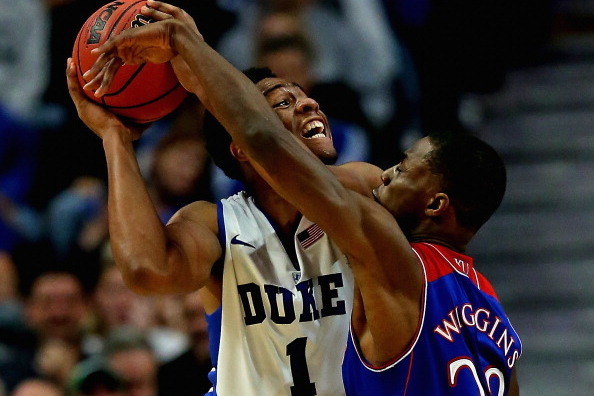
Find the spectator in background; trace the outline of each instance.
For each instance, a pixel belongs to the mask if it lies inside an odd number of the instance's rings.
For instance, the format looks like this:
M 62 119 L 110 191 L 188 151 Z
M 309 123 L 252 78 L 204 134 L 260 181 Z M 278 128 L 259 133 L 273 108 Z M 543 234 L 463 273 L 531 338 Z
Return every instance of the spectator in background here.
M 49 76 L 47 66 L 49 58 L 48 42 L 50 23 L 48 10 L 44 0 L 20 0 L 3 7 L 3 11 L 0 15 L 0 102 L 6 111 L 22 123 L 31 125 L 36 122 L 41 113 L 43 106 L 43 94 L 48 82 Z M 27 23 L 22 22 L 26 15 Z
M 44 215 L 46 233 L 59 259 L 65 259 L 74 254 L 89 255 L 97 253 L 108 236 L 108 231 L 106 209 L 107 202 L 106 197 L 107 193 L 105 187 L 100 179 L 90 176 L 80 176 L 74 180 L 72 184 L 54 197 L 50 201 Z
M 34 367 L 37 372 L 44 377 L 51 380 L 61 388 L 65 388 L 71 370 L 84 356 L 82 349 L 78 345 L 74 345 L 58 339 L 48 339 L 41 342 L 38 346 L 35 356 Z
M 105 337 L 113 330 L 121 326 L 132 326 L 145 330 L 154 324 L 154 310 L 150 298 L 137 295 L 125 286 L 121 275 L 111 257 L 104 257 L 101 264 L 101 271 L 99 275 L 97 284 L 93 292 L 92 329 L 85 343 L 86 349 L 92 354 L 98 354 L 102 352 Z
M 21 326 L 15 325 L 13 332 L 8 332 L 9 338 L 0 339 L 0 344 L 6 353 L 3 358 L 0 376 L 5 382 L 9 391 L 24 379 L 40 376 L 51 379 L 60 385 L 64 382 L 71 367 L 83 357 L 81 341 L 84 333 L 88 310 L 87 296 L 80 279 L 72 273 L 61 269 L 45 270 L 31 279 L 21 280 L 23 292 L 23 306 L 20 315 L 12 320 L 21 320 Z
M 152 163 L 149 181 L 150 190 L 154 204 L 163 222 L 166 223 L 177 210 L 195 200 L 211 200 L 212 196 L 210 180 L 210 160 L 205 147 L 205 143 L 195 131 L 189 129 L 178 132 L 173 131 L 162 138 L 156 146 L 152 154 Z
M 81 281 L 74 273 L 59 270 L 43 272 L 32 283 L 30 292 L 25 298 L 24 314 L 26 324 L 35 334 L 37 341 L 33 364 L 36 370 L 47 377 L 52 378 L 59 383 L 64 383 L 70 369 L 83 357 L 82 342 L 89 311 L 89 304 L 88 297 Z
M 158 392 L 157 371 L 158 373 L 158 362 L 153 350 L 148 340 L 142 331 L 130 326 L 126 326 L 113 330 L 107 337 L 103 354 L 110 368 L 118 375 L 124 379 L 127 389 L 127 394 L 131 396 L 157 396 Z
M 162 365 L 159 370 L 159 396 L 192 396 L 205 394 L 212 385 L 209 381 L 207 376 L 212 367 L 210 356 L 207 324 L 204 307 L 198 292 L 188 294 L 184 298 L 184 314 L 186 321 L 186 330 L 190 343 L 189 348 L 181 355 L 175 359 Z
M 152 297 L 139 295 L 131 291 L 125 284 L 121 274 L 114 262 L 107 243 L 104 250 L 98 282 L 93 294 L 93 313 L 92 328 L 85 342 L 86 353 L 95 355 L 103 352 L 105 345 L 106 338 L 111 332 L 123 327 L 131 327 L 144 332 L 159 362 L 168 361 L 180 355 L 188 344 L 184 329 L 179 329 L 179 325 L 163 319 L 164 314 L 169 318 L 182 315 L 181 302 L 177 302 L 173 297 L 169 296 Z M 167 309 L 160 309 L 163 305 Z
M 0 195 L 0 235 L 3 223 L 14 236 L 14 242 L 10 244 L 4 244 L 4 251 L 13 255 L 23 251 L 30 251 L 42 248 L 46 250 L 47 256 L 59 261 L 92 261 L 96 259 L 102 243 L 107 239 L 108 231 L 106 213 L 106 192 L 101 180 L 90 176 L 80 176 L 72 184 L 51 199 L 44 210 L 38 210 L 26 202 L 18 202 L 6 196 Z M 97 269 L 93 268 L 95 274 Z
M 28 294 L 25 292 L 25 316 L 27 323 L 37 334 L 42 339 L 59 339 L 69 343 L 75 343 L 80 340 L 80 336 L 83 330 L 88 311 L 88 297 L 82 282 L 75 273 L 65 269 L 56 268 L 43 271 L 32 280 Z
M 204 108 L 195 96 L 190 95 L 173 113 L 162 119 L 157 121 L 144 131 L 142 138 L 135 143 L 135 148 L 142 174 L 149 188 L 151 196 L 163 222 L 167 222 L 172 214 L 180 207 L 197 199 L 211 200 L 213 196 L 213 181 L 211 161 L 206 150 L 202 130 L 202 124 Z

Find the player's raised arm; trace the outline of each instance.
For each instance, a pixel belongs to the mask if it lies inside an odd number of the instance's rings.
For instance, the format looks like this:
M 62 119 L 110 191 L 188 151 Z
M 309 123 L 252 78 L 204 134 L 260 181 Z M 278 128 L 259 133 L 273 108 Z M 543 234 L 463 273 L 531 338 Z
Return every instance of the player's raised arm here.
M 222 253 L 216 234 L 216 209 L 213 204 L 196 204 L 194 210 L 182 209 L 171 221 L 167 228 L 162 224 L 152 202 L 139 169 L 132 142 L 140 136 L 142 129 L 138 125 L 127 124 L 111 113 L 91 101 L 84 95 L 77 79 L 73 63 L 69 59 L 67 69 L 68 89 L 80 117 L 86 125 L 102 139 L 108 170 L 108 207 L 110 240 L 115 260 L 128 286 L 138 293 L 177 293 L 193 291 L 207 283 L 212 265 Z
M 412 249 L 390 213 L 371 199 L 347 190 L 325 165 L 286 130 L 277 113 L 287 105 L 284 100 L 271 105 L 266 98 L 276 87 L 263 87 L 263 93 L 250 80 L 215 51 L 185 22 L 173 17 L 161 21 L 126 31 L 110 39 L 98 49 L 104 63 L 92 68 L 93 87 L 101 86 L 102 82 L 101 68 L 117 56 L 127 63 L 150 61 L 146 54 L 159 60 L 181 56 L 194 75 L 196 86 L 191 89 L 232 136 L 238 148 L 237 155 L 247 155 L 254 167 L 279 194 L 294 205 L 307 217 L 321 226 L 336 242 L 350 258 L 358 282 L 365 290 L 366 299 L 374 303 L 369 315 L 385 317 L 377 333 L 377 348 L 386 359 L 403 349 L 416 329 L 422 289 L 422 273 Z M 317 102 L 307 97 L 293 97 L 290 105 L 303 115 L 304 123 L 310 124 L 321 117 Z M 173 15 L 176 7 L 150 0 L 147 4 L 153 9 Z M 369 280 L 376 280 L 370 287 Z
M 303 126 L 309 137 L 324 133 L 318 121 L 323 118 L 316 101 L 300 93 L 276 98 L 274 83 L 255 86 L 225 60 L 201 41 L 194 42 L 182 41 L 177 49 L 196 75 L 203 91 L 200 98 L 231 134 L 235 143 L 262 177 L 284 198 L 295 206 L 309 219 L 317 223 L 340 247 L 349 258 L 358 284 L 363 294 L 363 304 L 369 303 L 366 315 L 383 319 L 370 322 L 374 335 L 377 360 L 384 362 L 394 357 L 404 349 L 417 329 L 423 281 L 421 268 L 414 253 L 391 213 L 368 197 L 348 190 L 312 152 L 303 148 L 302 142 L 289 133 L 279 119 L 285 109 L 290 109 L 300 114 Z M 381 184 L 383 179 L 378 176 L 377 185 Z

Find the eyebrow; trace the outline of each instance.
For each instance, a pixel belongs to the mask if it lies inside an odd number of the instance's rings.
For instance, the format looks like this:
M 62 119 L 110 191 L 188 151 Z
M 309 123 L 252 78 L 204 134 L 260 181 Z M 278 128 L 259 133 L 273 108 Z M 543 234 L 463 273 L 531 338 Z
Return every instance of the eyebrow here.
M 268 88 L 261 92 L 265 96 L 266 96 L 273 91 L 280 88 L 285 87 L 297 87 L 304 91 L 302 86 L 295 82 L 287 82 L 283 83 L 278 83 Z

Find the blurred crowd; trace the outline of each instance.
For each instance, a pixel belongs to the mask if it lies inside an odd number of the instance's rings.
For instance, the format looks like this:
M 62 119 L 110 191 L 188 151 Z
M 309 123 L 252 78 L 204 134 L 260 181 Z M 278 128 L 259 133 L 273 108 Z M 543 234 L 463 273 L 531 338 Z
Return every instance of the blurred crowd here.
M 79 121 L 67 92 L 64 71 L 76 34 L 88 16 L 108 1 L 99 0 L 2 0 L 3 11 L 0 15 L 0 395 L 168 395 L 203 394 L 208 388 L 207 374 L 210 369 L 206 323 L 198 295 L 153 297 L 138 296 L 126 288 L 110 254 L 106 210 L 106 170 L 100 140 Z M 462 0 L 170 0 L 193 16 L 206 41 L 237 67 L 268 66 L 279 76 L 299 83 L 328 116 L 341 163 L 352 161 L 369 161 L 383 167 L 391 166 L 391 159 L 412 139 L 431 129 L 469 130 L 459 109 L 465 94 L 494 92 L 501 87 L 509 70 L 530 62 L 549 38 L 555 0 L 539 0 L 483 2 Z M 139 163 L 163 223 L 180 207 L 196 200 L 218 200 L 243 188 L 238 182 L 228 179 L 209 159 L 201 132 L 203 107 L 191 96 L 177 111 L 150 126 L 136 145 Z

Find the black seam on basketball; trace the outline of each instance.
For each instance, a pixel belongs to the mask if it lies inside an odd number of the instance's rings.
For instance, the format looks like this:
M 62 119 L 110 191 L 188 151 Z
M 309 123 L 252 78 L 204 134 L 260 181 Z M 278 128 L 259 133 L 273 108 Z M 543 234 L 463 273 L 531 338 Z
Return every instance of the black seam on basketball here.
M 126 14 L 128 11 L 138 4 L 145 2 L 145 0 L 141 0 L 133 3 L 129 6 L 121 13 L 113 24 L 107 38 L 110 38 L 121 20 Z M 122 92 L 132 81 L 140 71 L 144 68 L 144 64 L 139 66 L 135 72 L 122 86 L 118 91 L 106 94 L 104 96 L 113 96 L 118 94 Z M 128 29 L 129 27 L 125 29 L 124 30 Z
M 116 91 L 111 93 L 105 94 L 105 96 L 114 96 L 119 94 L 127 88 L 141 71 L 145 67 L 146 63 L 141 65 L 140 65 L 125 83 Z
M 175 91 L 179 86 L 180 88 L 180 83 L 175 84 L 171 89 L 159 96 L 149 101 L 130 106 L 114 106 L 106 104 L 107 107 L 111 109 L 131 109 L 141 107 L 150 104 L 159 100 L 169 95 Z

